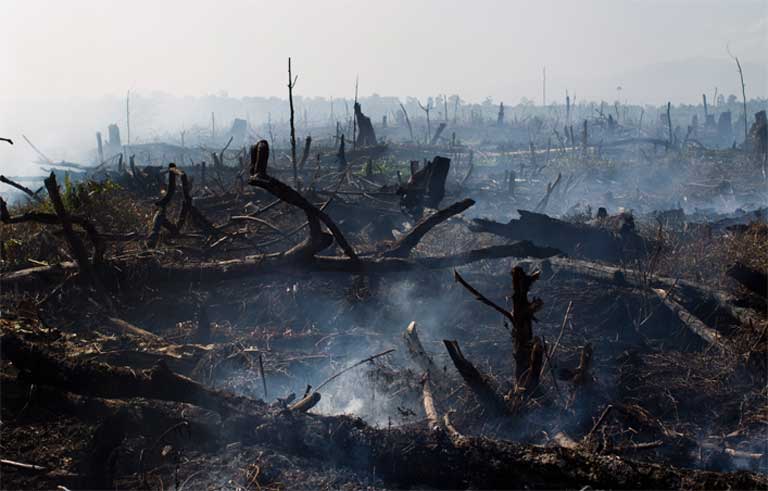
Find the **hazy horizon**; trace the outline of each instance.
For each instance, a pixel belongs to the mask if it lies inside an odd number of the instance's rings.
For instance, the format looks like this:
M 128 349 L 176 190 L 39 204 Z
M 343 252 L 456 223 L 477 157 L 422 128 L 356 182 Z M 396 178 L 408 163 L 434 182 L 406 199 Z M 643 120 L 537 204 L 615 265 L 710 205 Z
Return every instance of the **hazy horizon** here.
M 0 37 L 5 45 L 10 76 L 0 79 L 0 135 L 18 140 L 24 133 L 54 159 L 78 159 L 94 145 L 94 134 L 113 121 L 124 126 L 126 92 L 147 97 L 159 92 L 181 98 L 214 95 L 287 98 L 287 59 L 290 55 L 298 79 L 295 96 L 353 98 L 356 76 L 360 79 L 360 96 L 423 97 L 456 94 L 475 104 L 489 98 L 512 107 L 525 98 L 539 105 L 543 102 L 542 71 L 545 66 L 547 103 L 563 103 L 566 90 L 579 101 L 619 100 L 624 104 L 700 103 L 702 93 L 741 96 L 738 74 L 727 48 L 742 61 L 748 98 L 768 98 L 768 67 L 763 57 L 768 50 L 768 0 L 715 1 L 711 0 L 562 2 L 556 1 L 478 1 L 470 5 L 459 1 L 389 2 L 378 4 L 344 0 L 286 3 L 234 0 L 214 8 L 192 2 L 139 0 L 127 5 L 93 0 L 51 1 L 12 1 L 0 21 Z M 135 106 L 131 125 L 134 142 L 194 125 L 207 125 L 208 114 L 175 105 L 176 109 Z M 23 142 L 0 150 L 3 173 L 26 172 L 35 155 Z M 227 104 L 221 118 L 246 117 L 245 108 Z M 250 114 L 254 125 L 266 120 L 266 114 Z

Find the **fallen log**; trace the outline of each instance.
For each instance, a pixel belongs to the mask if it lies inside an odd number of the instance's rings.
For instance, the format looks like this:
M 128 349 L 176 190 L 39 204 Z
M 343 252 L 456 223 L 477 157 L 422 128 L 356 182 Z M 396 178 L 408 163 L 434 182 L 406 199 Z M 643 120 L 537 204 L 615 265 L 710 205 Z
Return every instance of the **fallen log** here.
M 689 312 L 686 308 L 679 304 L 672 296 L 672 290 L 665 290 L 658 288 L 651 288 L 665 306 L 674 313 L 687 328 L 712 346 L 718 349 L 724 353 L 729 353 L 731 350 L 727 343 L 719 332 L 713 329 Z
M 100 324 L 109 331 L 123 335 L 127 335 L 136 337 L 146 341 L 165 344 L 165 342 L 160 336 L 133 325 L 122 319 L 112 317 L 108 317 Z
M 130 262 L 117 263 L 122 271 L 133 265 L 142 269 L 150 279 L 157 281 L 224 281 L 254 274 L 313 272 L 377 275 L 456 267 L 483 260 L 512 257 L 523 258 L 547 258 L 560 253 L 556 249 L 539 247 L 525 241 L 504 245 L 472 250 L 453 255 L 406 258 L 371 256 L 361 256 L 356 261 L 348 258 L 335 256 L 316 256 L 307 260 L 299 260 L 286 252 L 251 256 L 245 258 L 211 262 L 160 265 L 153 258 L 137 258 Z M 33 267 L 0 275 L 0 286 L 7 288 L 22 287 L 28 290 L 48 286 L 48 283 L 76 270 L 75 263 L 64 262 L 56 265 Z
M 427 486 L 439 489 L 572 489 L 588 486 L 597 489 L 711 489 L 716 488 L 761 489 L 768 485 L 768 476 L 744 471 L 727 473 L 711 472 L 629 460 L 611 455 L 602 455 L 578 449 L 544 448 L 479 437 L 463 436 L 452 438 L 444 432 L 424 432 L 394 428 L 376 429 L 355 418 L 294 415 L 294 418 L 274 418 L 255 431 L 251 428 L 247 438 L 253 438 L 256 443 L 275 444 L 275 435 L 280 435 L 287 451 L 298 451 L 303 455 L 327 455 L 331 463 L 367 472 L 376 469 L 376 475 L 391 487 L 410 488 Z
M 474 219 L 469 226 L 471 231 L 489 233 L 516 240 L 529 240 L 537 244 L 557 248 L 569 256 L 613 262 L 619 262 L 627 259 L 643 257 L 651 249 L 650 245 L 639 235 L 627 227 L 623 230 L 617 232 L 607 229 L 584 224 L 571 223 L 552 218 L 544 214 L 518 210 L 520 217 L 505 224 L 485 219 Z
M 222 417 L 237 413 L 258 411 L 263 409 L 264 403 L 228 393 L 207 388 L 201 384 L 171 371 L 163 361 L 148 370 L 134 370 L 129 368 L 115 367 L 101 363 L 88 361 L 73 362 L 54 355 L 12 334 L 3 334 L 0 338 L 0 352 L 3 358 L 12 362 L 24 374 L 25 380 L 31 383 L 55 387 L 79 394 L 111 398 L 145 397 L 146 398 L 189 403 L 218 412 Z
M 289 406 L 289 409 L 293 411 L 303 412 L 307 412 L 312 408 L 320 402 L 321 396 L 319 392 L 313 392 L 308 395 L 295 403 Z

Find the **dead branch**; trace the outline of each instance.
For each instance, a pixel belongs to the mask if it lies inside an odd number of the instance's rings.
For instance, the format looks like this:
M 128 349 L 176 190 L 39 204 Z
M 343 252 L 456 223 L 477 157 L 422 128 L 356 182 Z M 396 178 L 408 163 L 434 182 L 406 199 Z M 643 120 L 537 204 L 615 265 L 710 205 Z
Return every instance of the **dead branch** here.
M 651 288 L 665 306 L 672 311 L 689 330 L 697 335 L 709 344 L 726 353 L 730 351 L 730 347 L 727 344 L 726 340 L 721 336 L 719 332 L 705 324 L 672 298 L 672 290 L 666 290 L 658 288 Z
M 477 369 L 473 364 L 466 359 L 461 351 L 457 341 L 447 340 L 443 341 L 455 367 L 477 399 L 477 400 L 488 412 L 490 417 L 498 417 L 508 413 L 508 410 L 503 400 L 490 385 L 486 379 Z
M 454 280 L 459 283 L 466 289 L 479 301 L 500 313 L 511 322 L 513 322 L 512 313 L 503 308 L 483 295 L 471 285 L 454 269 Z
M 537 205 L 534 209 L 534 212 L 538 212 L 543 213 L 547 207 L 550 197 L 555 189 L 557 188 L 561 181 L 561 173 L 557 173 L 559 174 L 553 183 L 547 183 L 547 189 L 545 195 Z
M 357 260 L 358 256 L 331 218 L 312 204 L 291 187 L 272 177 L 267 174 L 267 168 L 269 152 L 269 147 L 266 140 L 261 140 L 258 144 L 251 147 L 251 165 L 252 173 L 249 184 L 263 188 L 275 196 L 286 202 L 303 210 L 306 214 L 310 229 L 310 237 L 307 241 L 291 252 L 292 255 L 299 254 L 309 258 L 330 245 L 325 234 L 320 229 L 320 221 L 326 226 L 337 243 L 351 260 Z
M 475 200 L 466 199 L 462 201 L 457 202 L 422 219 L 406 234 L 399 239 L 384 255 L 392 257 L 407 257 L 412 250 L 429 231 L 437 225 L 462 212 L 475 204 Z
M 315 391 L 300 400 L 289 406 L 290 411 L 306 412 L 318 404 L 321 399 L 321 394 Z
M 422 381 L 422 394 L 424 411 L 428 422 L 428 426 L 431 431 L 437 431 L 441 429 L 440 420 L 435 405 L 434 399 L 432 393 L 431 386 L 428 374 L 425 374 Z
M 4 183 L 17 189 L 21 191 L 27 195 L 31 198 L 38 202 L 44 201 L 34 192 L 30 189 L 8 178 L 3 175 L 0 175 L 0 182 Z
M 93 266 L 89 260 L 87 252 L 79 236 L 75 234 L 72 225 L 71 219 L 66 210 L 60 195 L 55 175 L 52 171 L 48 178 L 44 179 L 44 183 L 60 223 L 64 231 L 65 237 L 83 278 L 87 284 L 96 287 L 100 286 L 94 270 Z
M 411 358 L 423 373 L 427 374 L 430 379 L 438 385 L 443 385 L 439 382 L 443 381 L 442 373 L 434 362 L 425 351 L 417 332 L 416 326 L 416 322 L 412 321 L 408 326 L 403 335 L 403 338 L 409 354 Z

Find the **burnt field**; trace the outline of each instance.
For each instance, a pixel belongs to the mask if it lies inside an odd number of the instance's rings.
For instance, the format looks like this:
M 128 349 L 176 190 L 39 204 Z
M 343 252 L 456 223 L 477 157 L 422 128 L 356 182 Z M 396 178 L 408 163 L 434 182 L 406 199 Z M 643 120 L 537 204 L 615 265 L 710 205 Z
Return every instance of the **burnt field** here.
M 588 109 L 578 114 L 505 120 L 503 105 L 493 121 L 477 119 L 435 121 L 402 111 L 397 118 L 373 124 L 356 102 L 351 133 L 339 123 L 296 138 L 293 124 L 268 128 L 291 138 L 223 137 L 214 150 L 150 143 L 104 151 L 100 135 L 96 166 L 77 166 L 77 179 L 57 169 L 37 188 L 3 177 L 22 198 L 0 203 L 2 266 L 0 471 L 5 489 L 507 489 L 511 488 L 756 489 L 768 487 L 768 321 L 766 301 L 768 254 L 765 112 L 757 114 L 744 144 L 731 146 L 714 121 L 676 131 L 668 106 L 653 120 Z

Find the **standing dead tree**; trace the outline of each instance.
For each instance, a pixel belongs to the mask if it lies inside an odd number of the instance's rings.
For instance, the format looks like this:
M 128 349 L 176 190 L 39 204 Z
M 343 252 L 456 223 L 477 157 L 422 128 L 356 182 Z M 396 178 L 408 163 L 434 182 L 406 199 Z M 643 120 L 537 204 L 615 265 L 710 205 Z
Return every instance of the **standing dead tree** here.
M 305 165 L 308 159 L 311 150 L 311 146 L 312 140 L 311 136 L 307 136 L 305 139 L 305 143 L 301 159 L 297 168 L 301 171 L 303 171 Z
M 539 270 L 528 276 L 521 267 L 517 266 L 512 269 L 513 292 L 512 299 L 513 306 L 512 315 L 514 347 L 515 369 L 516 380 L 519 387 L 530 392 L 538 386 L 543 362 L 543 345 L 540 338 L 533 336 L 532 324 L 535 314 L 543 305 L 542 300 L 534 297 L 533 301 L 529 301 L 528 294 L 531 286 L 540 276 Z
M 528 300 L 528 293 L 531 286 L 540 276 L 538 270 L 530 275 L 526 274 L 521 267 L 516 267 L 511 271 L 513 282 L 513 293 L 512 297 L 513 307 L 511 312 L 505 309 L 486 297 L 466 281 L 458 272 L 454 271 L 454 278 L 479 301 L 500 313 L 512 324 L 511 332 L 514 344 L 515 376 L 517 386 L 519 390 L 530 391 L 537 388 L 543 364 L 543 344 L 539 338 L 533 336 L 532 323 L 535 313 L 542 307 L 543 303 L 540 299 Z
M 667 107 L 666 113 L 668 129 L 668 144 L 671 148 L 674 146 L 673 135 L 673 130 L 671 118 L 671 102 L 668 102 Z
M 296 143 L 294 119 L 293 90 L 295 86 L 298 76 L 294 78 L 292 77 L 291 66 L 291 59 L 289 56 L 288 61 L 288 85 L 289 95 L 290 117 L 290 132 L 291 154 L 291 159 L 293 174 L 294 186 L 298 188 L 298 176 L 296 154 Z
M 339 172 L 345 171 L 347 167 L 347 161 L 345 149 L 345 138 L 344 134 L 341 134 L 338 151 L 337 152 L 337 163 Z
M 426 107 L 422 105 L 420 101 L 417 102 L 420 108 L 424 111 L 426 115 L 427 129 L 427 137 L 424 142 L 428 142 L 431 134 L 430 112 L 432 108 L 432 103 L 431 98 L 428 102 Z
M 401 103 L 400 102 L 400 107 L 402 111 L 407 125 L 409 130 L 411 141 L 415 141 L 414 138 L 412 126 L 406 110 L 403 104 Z
M 742 67 L 740 61 L 738 57 L 732 54 L 728 48 L 728 53 L 734 60 L 736 62 L 741 84 L 743 101 L 743 109 L 744 113 L 743 117 L 744 127 L 744 134 L 745 148 L 748 144 L 748 133 L 747 110 L 747 106 L 745 90 L 745 86 Z
M 353 126 L 353 140 L 352 138 L 353 150 L 356 146 L 357 138 L 357 119 L 358 118 L 354 117 L 352 122 Z M 356 76 L 354 101 L 353 108 L 355 108 L 355 117 L 356 115 L 356 107 L 358 104 L 358 96 L 359 76 Z
M 360 128 L 356 137 L 355 148 L 372 145 L 375 145 L 377 142 L 374 129 L 370 119 L 362 113 L 360 102 L 354 102 L 354 115 L 356 123 L 356 128 Z
M 436 156 L 434 160 L 427 163 L 423 169 L 417 170 L 413 169 L 408 182 L 398 188 L 397 192 L 401 197 L 401 207 L 414 216 L 421 216 L 424 207 L 436 208 L 445 195 L 445 183 L 450 167 L 450 159 L 444 157 Z

